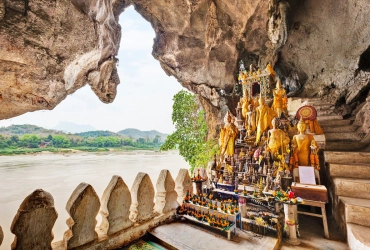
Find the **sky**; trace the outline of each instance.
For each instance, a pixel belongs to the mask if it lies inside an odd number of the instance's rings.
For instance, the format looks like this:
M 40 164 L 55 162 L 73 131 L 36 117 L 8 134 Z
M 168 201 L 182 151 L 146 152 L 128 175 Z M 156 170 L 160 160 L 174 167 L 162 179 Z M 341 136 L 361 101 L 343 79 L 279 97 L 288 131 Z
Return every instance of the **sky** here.
M 0 127 L 16 124 L 31 124 L 52 129 L 61 121 L 66 121 L 78 124 L 88 124 L 99 130 L 109 130 L 115 132 L 127 128 L 136 128 L 142 130 L 156 130 L 163 133 L 170 133 L 174 131 L 174 126 L 171 119 L 173 100 L 173 96 L 182 88 L 175 78 L 166 75 L 158 62 L 151 54 L 155 34 L 151 25 L 136 12 L 133 7 L 129 7 L 120 16 L 119 22 L 122 28 L 122 34 L 120 47 L 118 55 L 119 62 L 118 67 L 118 73 L 120 77 L 120 83 L 117 88 L 117 96 L 112 104 L 103 104 L 87 85 L 70 95 L 52 110 L 30 112 L 17 117 L 0 121 Z

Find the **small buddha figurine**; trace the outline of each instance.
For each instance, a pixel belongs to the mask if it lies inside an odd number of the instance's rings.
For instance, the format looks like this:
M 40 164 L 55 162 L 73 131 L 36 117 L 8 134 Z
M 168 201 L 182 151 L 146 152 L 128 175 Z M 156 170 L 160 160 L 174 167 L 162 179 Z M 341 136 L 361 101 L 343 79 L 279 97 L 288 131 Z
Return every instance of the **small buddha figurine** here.
M 280 79 L 277 82 L 275 90 L 273 92 L 274 99 L 273 101 L 272 108 L 276 113 L 279 118 L 283 112 L 286 113 L 287 111 L 287 99 L 286 90 L 282 87 Z
M 278 128 L 278 120 L 276 117 L 272 120 L 272 124 L 273 128 L 268 131 L 268 143 L 267 150 L 272 153 L 271 154 L 273 158 L 273 160 L 276 160 L 278 156 L 279 155 L 283 154 L 286 150 L 286 149 L 289 144 L 290 140 L 286 133 L 282 130 Z
M 301 118 L 298 124 L 297 123 L 297 128 L 299 132 L 299 134 L 294 136 L 292 140 L 293 158 L 291 162 L 294 167 L 303 166 L 309 166 L 311 165 L 310 158 L 312 141 L 314 141 L 314 137 L 310 134 L 306 134 L 306 123 L 304 122 L 302 116 Z M 318 151 L 318 146 L 315 141 L 314 143 L 316 146 Z
M 221 155 L 232 156 L 234 156 L 235 148 L 235 140 L 237 136 L 238 132 L 238 130 L 235 124 L 234 123 L 234 118 L 229 111 L 227 114 L 227 123 L 220 133 Z
M 261 94 L 259 100 L 259 105 L 256 109 L 256 120 L 257 126 L 256 139 L 255 143 L 258 144 L 264 131 L 270 127 L 271 122 L 274 117 L 276 117 L 276 113 L 269 107 L 265 105 L 265 101 Z
M 311 148 L 310 158 L 311 166 L 313 166 L 316 170 L 320 170 L 318 154 L 318 151 L 319 147 L 317 145 L 315 140 L 312 140 L 311 143 L 310 150 Z
M 243 159 L 244 158 L 246 154 L 243 147 L 242 149 L 241 147 L 241 150 L 238 156 L 240 158 L 238 159 Z

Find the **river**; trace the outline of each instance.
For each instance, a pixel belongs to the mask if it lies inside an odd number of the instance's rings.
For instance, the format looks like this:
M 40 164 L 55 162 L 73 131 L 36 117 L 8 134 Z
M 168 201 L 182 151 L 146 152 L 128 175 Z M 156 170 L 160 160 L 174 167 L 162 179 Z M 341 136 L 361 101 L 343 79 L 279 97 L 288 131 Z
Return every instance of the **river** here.
M 58 216 L 53 229 L 54 237 L 54 241 L 60 241 L 63 237 L 63 233 L 68 229 L 65 222 L 69 216 L 65 209 L 66 203 L 73 191 L 82 181 L 91 184 L 97 193 L 99 197 L 101 197 L 112 176 L 117 175 L 121 176 L 130 189 L 138 172 L 143 172 L 148 173 L 155 187 L 156 182 L 160 172 L 163 169 L 168 169 L 175 180 L 180 168 L 189 168 L 189 166 L 176 151 L 172 151 L 163 153 L 150 151 L 133 151 L 131 152 L 79 153 L 58 154 L 44 153 L 32 155 L 8 156 L 0 156 L 0 225 L 3 229 L 4 235 L 4 240 L 0 249 L 10 249 L 10 244 L 14 240 L 14 236 L 10 231 L 10 227 L 13 219 L 22 201 L 36 189 L 42 189 L 50 193 L 53 197 Z M 97 217 L 99 226 L 101 219 L 100 214 Z

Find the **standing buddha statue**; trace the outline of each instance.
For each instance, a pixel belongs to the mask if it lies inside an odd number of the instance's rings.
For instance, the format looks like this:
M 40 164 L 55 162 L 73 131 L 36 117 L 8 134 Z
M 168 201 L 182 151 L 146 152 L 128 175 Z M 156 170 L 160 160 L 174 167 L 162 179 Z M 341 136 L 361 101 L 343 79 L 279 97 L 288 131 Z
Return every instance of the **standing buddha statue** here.
M 250 102 L 248 94 L 248 92 L 245 88 L 243 91 L 243 96 L 244 97 L 240 98 L 240 103 L 242 110 L 242 116 L 245 120 L 246 119 L 246 115 L 248 111 L 248 109 Z
M 294 167 L 303 166 L 311 166 L 310 156 L 311 152 L 311 148 L 313 144 L 315 147 L 315 151 L 316 153 L 319 148 L 312 135 L 310 134 L 306 134 L 306 123 L 304 122 L 302 116 L 297 126 L 299 133 L 299 134 L 294 136 L 292 140 L 292 144 L 293 154 L 290 161 L 291 163 Z
M 272 119 L 276 117 L 276 113 L 269 106 L 265 105 L 265 101 L 261 94 L 259 100 L 259 105 L 256 109 L 256 120 L 257 126 L 256 139 L 255 143 L 258 144 L 264 131 L 270 127 Z
M 278 128 L 278 120 L 276 117 L 272 120 L 272 124 L 273 128 L 268 131 L 268 140 L 267 151 L 271 152 L 273 159 L 277 159 L 278 155 L 283 155 L 285 151 L 286 152 L 287 147 L 289 144 L 290 140 L 286 133 L 282 130 Z
M 286 113 L 287 111 L 287 99 L 286 90 L 282 87 L 280 79 L 277 82 L 275 90 L 273 92 L 274 99 L 273 101 L 272 108 L 276 113 L 279 118 L 283 112 Z
M 234 156 L 235 148 L 235 140 L 237 136 L 238 132 L 238 129 L 234 123 L 235 122 L 235 118 L 233 117 L 229 111 L 228 110 L 227 117 L 227 122 L 225 126 L 221 131 L 220 136 L 221 155 L 232 156 Z
M 247 135 L 249 136 L 253 134 L 255 132 L 256 128 L 256 114 L 252 104 L 249 104 L 248 108 L 248 112 L 246 114 L 245 127 L 247 131 Z

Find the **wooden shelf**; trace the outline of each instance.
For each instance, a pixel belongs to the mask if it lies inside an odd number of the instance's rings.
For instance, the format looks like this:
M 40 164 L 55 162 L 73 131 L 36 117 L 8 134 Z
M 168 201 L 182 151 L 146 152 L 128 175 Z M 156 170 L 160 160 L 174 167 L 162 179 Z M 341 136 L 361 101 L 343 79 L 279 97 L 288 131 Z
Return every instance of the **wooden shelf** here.
M 231 239 L 231 235 L 230 235 L 233 230 L 235 235 L 236 226 L 236 222 L 232 223 L 228 228 L 229 229 L 220 228 L 209 225 L 209 223 L 208 222 L 200 221 L 193 217 L 188 215 L 180 215 L 183 217 L 191 221 L 211 228 L 216 229 L 223 232 L 227 232 L 227 237 L 229 241 Z

